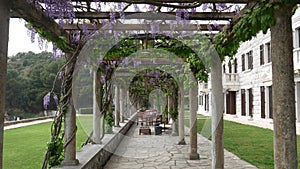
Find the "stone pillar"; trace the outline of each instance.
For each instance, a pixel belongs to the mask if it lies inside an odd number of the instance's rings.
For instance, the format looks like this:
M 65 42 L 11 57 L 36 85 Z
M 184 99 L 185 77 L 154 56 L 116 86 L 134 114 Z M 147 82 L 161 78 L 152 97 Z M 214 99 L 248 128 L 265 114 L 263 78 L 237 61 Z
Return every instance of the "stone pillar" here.
M 120 105 L 120 122 L 122 122 L 123 124 L 125 117 L 123 116 L 125 116 L 124 101 L 125 101 L 124 96 L 124 89 L 120 87 L 119 92 L 120 92 L 119 97 L 120 95 L 119 99 Z
M 274 169 L 280 169 L 284 168 L 289 169 L 293 169 L 298 167 L 297 154 L 297 142 L 296 129 L 295 94 L 293 60 L 293 52 L 292 25 L 291 20 L 292 14 L 292 10 L 296 4 L 294 1 L 290 3 L 281 3 L 279 8 L 273 12 L 276 24 L 270 27 L 271 37 L 272 75 L 272 100 L 274 131 Z
M 300 122 L 300 82 L 297 82 L 296 85 L 296 99 L 297 97 L 296 101 L 297 99 L 296 104 L 297 104 L 296 109 L 297 118 L 297 122 Z
M 72 101 L 70 101 L 69 110 L 66 114 L 65 117 L 65 123 L 64 127 L 65 133 L 64 140 L 65 144 L 67 143 L 67 145 L 64 145 L 65 146 L 64 155 L 64 159 L 62 163 L 63 166 L 70 166 L 79 164 L 79 162 L 76 158 L 76 117 L 76 112 Z
M 197 151 L 197 88 L 196 81 L 192 73 L 190 73 L 189 78 L 190 83 L 192 83 L 191 87 L 190 85 L 189 93 L 190 113 L 190 148 L 189 159 L 192 160 L 197 160 L 199 159 L 199 155 Z
M 211 77 L 212 92 L 211 93 L 211 104 L 212 130 L 212 169 L 223 169 L 224 167 L 224 153 L 223 132 L 223 118 L 224 106 L 223 95 L 222 74 L 222 64 L 219 56 L 217 54 L 216 56 L 212 56 Z
M 10 8 L 9 4 L 9 0 L 3 0 L 1 1 L 0 2 L 0 35 L 1 39 L 0 44 L 0 81 L 2 82 L 0 86 L 0 137 L 0 168 L 2 168 L 3 164 L 3 135 L 4 131 L 3 128 L 4 124 L 5 106 L 6 81 L 7 67 L 7 58 L 8 44 L 9 28 Z
M 100 109 L 100 99 L 97 99 L 101 96 L 99 95 L 100 90 L 99 88 L 101 84 L 100 83 L 100 79 L 98 79 L 97 72 L 96 70 L 93 75 L 93 142 L 97 144 L 101 144 L 100 127 L 100 116 L 101 118 Z M 98 74 L 100 74 L 99 72 Z
M 119 88 L 116 84 L 115 89 L 115 127 L 120 127 L 120 123 L 119 125 L 120 121 L 120 93 Z
M 185 118 L 184 115 L 185 117 L 184 106 L 184 90 L 183 83 L 180 84 L 180 89 L 178 93 L 179 93 L 179 99 L 178 97 L 179 101 L 179 140 L 178 144 L 180 145 L 184 145 L 186 144 L 185 140 L 184 123 Z

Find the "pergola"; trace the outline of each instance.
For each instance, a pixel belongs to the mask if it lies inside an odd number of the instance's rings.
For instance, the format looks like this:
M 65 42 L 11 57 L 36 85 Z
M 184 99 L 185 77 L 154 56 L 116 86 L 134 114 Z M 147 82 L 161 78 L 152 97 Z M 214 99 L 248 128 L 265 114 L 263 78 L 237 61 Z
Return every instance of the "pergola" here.
M 158 24 L 161 31 L 202 31 L 215 34 L 219 31 L 225 31 L 229 32 L 225 45 L 230 43 L 236 37 L 232 31 L 233 27 L 239 22 L 245 13 L 252 10 L 259 5 L 259 1 L 239 0 L 161 0 L 154 1 L 148 0 L 71 0 L 67 1 L 61 0 L 57 1 L 49 0 L 2 0 L 0 3 L 0 35 L 2 39 L 0 43 L 0 80 L 3 83 L 0 88 L 0 151 L 0 165 L 2 168 L 3 132 L 3 128 L 5 109 L 5 89 L 6 73 L 9 18 L 22 18 L 28 22 L 35 30 L 48 40 L 51 41 L 66 54 L 65 56 L 68 63 L 63 74 L 64 78 L 64 88 L 62 89 L 63 103 L 69 103 L 71 90 L 73 68 L 79 54 L 89 36 L 80 36 L 80 41 L 76 40 L 77 34 L 82 35 L 85 30 L 94 31 L 100 29 L 104 30 L 129 31 L 127 30 L 136 31 L 153 32 L 152 24 L 147 23 L 141 24 L 127 23 L 126 20 L 135 19 L 168 20 L 176 19 L 192 21 L 186 25 L 174 28 L 170 25 L 162 22 Z M 273 64 L 273 82 L 275 91 L 274 98 L 285 98 L 287 94 L 293 96 L 294 89 L 293 79 L 292 60 L 292 44 L 290 20 L 291 14 L 285 11 L 290 11 L 297 1 L 290 4 L 284 4 L 274 15 L 277 23 L 271 27 Z M 296 158 L 295 137 L 295 111 L 293 107 L 294 101 L 292 96 L 290 100 L 273 100 L 274 107 L 274 123 L 275 155 L 276 167 L 288 165 L 293 167 L 297 166 L 297 160 L 290 160 Z M 214 113 L 212 115 L 213 168 L 224 168 L 223 135 L 223 130 L 222 83 L 220 83 L 221 75 L 221 61 L 216 61 L 212 68 L 212 83 L 216 85 L 213 88 Z M 76 127 L 75 113 L 72 107 L 65 115 L 65 140 L 68 144 L 64 148 L 65 157 L 64 162 L 67 166 L 76 164 L 76 155 L 74 133 Z M 196 126 L 192 126 L 190 132 L 190 159 L 198 159 L 197 149 Z M 106 22 L 118 19 L 119 18 L 125 20 L 124 24 L 117 22 L 108 27 Z M 191 88 L 190 92 L 192 104 L 196 104 L 195 88 Z M 191 113 L 191 119 L 196 119 L 196 109 L 192 108 Z M 60 9 L 51 9 L 51 5 L 61 3 Z M 280 88 L 281 81 L 285 82 L 287 86 Z M 280 2 L 270 0 L 269 4 L 275 4 Z M 284 42 L 279 40 L 288 38 L 288 41 Z M 287 110 L 286 105 L 292 105 Z M 99 5 L 105 8 L 100 10 Z M 283 116 L 283 112 L 288 112 Z M 241 10 L 233 11 L 238 8 Z

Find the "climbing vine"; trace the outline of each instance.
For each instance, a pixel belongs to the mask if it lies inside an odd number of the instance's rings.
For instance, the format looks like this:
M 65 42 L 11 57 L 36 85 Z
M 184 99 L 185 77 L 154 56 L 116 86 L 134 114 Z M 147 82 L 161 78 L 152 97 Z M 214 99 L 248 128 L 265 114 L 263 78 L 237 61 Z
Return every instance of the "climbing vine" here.
M 281 3 L 297 3 L 293 0 L 283 0 L 279 2 L 275 3 L 271 3 L 267 0 L 262 0 L 252 9 L 247 9 L 243 15 L 241 16 L 239 21 L 233 26 L 232 30 L 228 29 L 223 30 L 223 31 L 216 35 L 214 39 L 215 47 L 217 51 L 224 60 L 225 55 L 226 56 L 232 57 L 236 54 L 241 42 L 245 42 L 255 36 L 261 31 L 265 34 L 271 26 L 275 25 L 275 19 L 273 13 L 280 8 Z M 286 11 L 289 12 L 294 12 L 297 7 L 296 5 L 293 11 Z

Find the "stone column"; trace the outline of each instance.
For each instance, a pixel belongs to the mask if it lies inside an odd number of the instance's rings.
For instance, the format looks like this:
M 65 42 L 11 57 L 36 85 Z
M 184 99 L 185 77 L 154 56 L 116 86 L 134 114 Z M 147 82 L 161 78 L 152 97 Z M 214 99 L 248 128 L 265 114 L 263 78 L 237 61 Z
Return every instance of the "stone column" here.
M 116 84 L 115 89 L 115 127 L 120 127 L 120 123 L 119 125 L 120 121 L 120 93 L 119 88 Z
M 5 104 L 6 83 L 7 65 L 7 58 L 8 44 L 9 28 L 10 8 L 9 4 L 9 0 L 3 0 L 1 1 L 0 2 L 0 35 L 1 39 L 0 44 L 0 79 L 1 83 L 0 88 L 0 135 L 0 168 L 2 168 L 3 164 L 3 135 L 4 131 L 3 128 L 4 124 Z
M 76 158 L 76 117 L 76 112 L 72 101 L 70 101 L 69 110 L 66 114 L 65 117 L 65 123 L 64 127 L 65 133 L 64 140 L 65 144 L 68 143 L 65 146 L 64 155 L 64 159 L 62 163 L 62 165 L 70 166 L 79 164 L 79 162 Z
M 184 145 L 186 144 L 185 140 L 184 123 L 185 118 L 184 120 L 185 113 L 184 110 L 184 90 L 183 83 L 181 83 L 180 86 L 180 90 L 178 91 L 179 95 L 179 99 L 178 97 L 179 103 L 179 140 L 178 144 L 180 145 Z
M 296 97 L 297 99 L 296 104 L 297 104 L 296 109 L 297 118 L 297 122 L 300 122 L 300 82 L 297 82 L 296 85 Z
M 211 77 L 212 92 L 211 93 L 211 102 L 212 106 L 211 106 L 212 128 L 212 169 L 223 169 L 224 167 L 224 153 L 223 132 L 223 116 L 224 106 L 223 95 L 222 74 L 222 64 L 219 56 L 217 54 L 216 56 L 212 56 Z
M 281 3 L 279 8 L 273 12 L 276 24 L 270 27 L 271 37 L 272 75 L 272 100 L 274 131 L 274 169 L 280 169 L 284 168 L 293 169 L 298 167 L 297 154 L 297 140 L 296 131 L 295 92 L 294 81 L 293 52 L 292 29 L 291 16 L 292 18 L 292 10 L 296 4 L 294 1 L 290 3 Z
M 192 83 L 192 85 L 191 85 L 189 90 L 190 114 L 190 148 L 189 159 L 192 160 L 197 160 L 199 159 L 199 155 L 197 151 L 197 88 L 196 81 L 192 73 L 190 73 L 189 78 L 190 83 Z
M 125 101 L 124 96 L 124 89 L 121 87 L 120 86 L 119 93 L 120 91 L 119 97 L 120 95 L 119 99 L 120 105 L 120 122 L 122 122 L 123 124 L 125 116 L 124 101 Z
M 95 71 L 93 75 L 93 142 L 97 144 L 101 144 L 101 140 L 100 131 L 101 131 L 100 126 L 100 116 L 101 118 L 100 109 L 100 98 L 99 100 L 100 94 L 100 90 L 99 88 L 101 84 L 100 83 L 100 79 L 98 79 L 99 75 L 97 75 L 97 71 Z M 98 74 L 100 74 L 99 72 Z

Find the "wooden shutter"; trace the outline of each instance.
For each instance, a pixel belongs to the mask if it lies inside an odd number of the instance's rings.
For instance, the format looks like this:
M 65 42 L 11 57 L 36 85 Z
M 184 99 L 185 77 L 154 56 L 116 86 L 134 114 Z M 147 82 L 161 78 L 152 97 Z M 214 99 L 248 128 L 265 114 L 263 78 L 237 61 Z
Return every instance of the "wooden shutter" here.
M 252 117 L 253 117 L 253 98 L 252 89 L 248 89 L 249 95 L 249 116 Z
M 269 86 L 269 118 L 273 118 L 273 112 L 272 109 L 273 111 L 272 106 L 273 108 L 272 103 L 272 86 Z
M 235 58 L 234 61 L 234 73 L 238 73 L 237 68 L 238 64 L 237 66 L 237 58 Z
M 244 116 L 246 115 L 246 111 L 245 100 L 246 102 L 245 97 L 245 89 L 241 89 L 241 115 Z
M 231 91 L 230 94 L 230 113 L 232 114 L 236 114 L 236 92 L 235 91 Z
M 245 69 L 245 55 L 243 53 L 242 58 L 242 71 L 246 70 Z
M 227 92 L 226 95 L 226 114 L 230 114 L 230 92 Z
M 265 118 L 265 91 L 264 86 L 262 86 L 260 87 L 261 99 L 261 118 Z
M 263 65 L 264 63 L 264 45 L 260 45 L 260 65 Z

